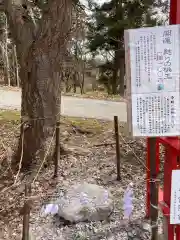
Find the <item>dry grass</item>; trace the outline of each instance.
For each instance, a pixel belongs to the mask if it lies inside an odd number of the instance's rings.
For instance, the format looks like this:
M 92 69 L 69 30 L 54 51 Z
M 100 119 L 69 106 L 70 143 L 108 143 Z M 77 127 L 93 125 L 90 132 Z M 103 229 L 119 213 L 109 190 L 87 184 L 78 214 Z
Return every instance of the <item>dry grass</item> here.
M 0 113 L 0 124 L 7 123 L 7 122 L 11 123 L 11 124 L 20 120 L 20 113 L 19 111 L 15 111 L 1 110 Z

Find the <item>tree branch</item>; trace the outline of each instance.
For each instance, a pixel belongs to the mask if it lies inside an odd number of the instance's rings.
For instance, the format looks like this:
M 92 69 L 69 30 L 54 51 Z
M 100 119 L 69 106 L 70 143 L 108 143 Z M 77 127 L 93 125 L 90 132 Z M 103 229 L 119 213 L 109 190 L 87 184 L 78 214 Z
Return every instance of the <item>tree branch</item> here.
M 42 17 L 39 23 L 38 29 L 28 15 L 28 4 L 27 0 L 5 0 L 4 4 L 5 12 L 6 13 L 11 33 L 17 46 L 18 56 L 20 56 L 21 65 L 23 65 L 24 60 L 28 53 L 31 48 L 39 48 L 39 50 L 43 48 L 44 53 L 50 52 L 54 55 L 58 55 L 62 57 L 62 53 L 55 52 L 59 50 L 59 46 L 63 46 L 67 41 L 67 39 L 71 33 L 71 24 L 73 0 L 62 0 L 59 4 L 59 0 L 52 0 L 47 3 L 45 12 L 44 9 Z M 51 54 L 50 58 L 55 58 Z
M 22 63 L 24 58 L 23 54 L 27 53 L 34 39 L 34 30 L 35 30 L 32 22 L 28 17 L 27 10 L 23 8 L 22 3 L 23 5 L 23 0 L 15 0 L 17 1 L 11 0 L 5 0 L 4 5 L 4 9 L 7 16 L 9 27 L 17 47 L 18 55 L 21 56 Z

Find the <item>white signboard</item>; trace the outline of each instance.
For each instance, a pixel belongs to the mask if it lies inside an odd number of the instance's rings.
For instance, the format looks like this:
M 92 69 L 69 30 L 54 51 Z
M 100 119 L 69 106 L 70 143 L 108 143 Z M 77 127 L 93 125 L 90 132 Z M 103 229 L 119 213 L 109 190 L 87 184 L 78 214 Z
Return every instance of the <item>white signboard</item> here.
M 180 224 L 180 170 L 173 170 L 172 173 L 171 191 L 171 198 L 170 215 L 170 224 Z
M 126 65 L 126 72 L 129 71 L 127 75 L 127 80 L 129 84 L 127 83 L 129 95 L 130 112 L 131 116 L 130 119 L 132 126 L 132 132 L 133 136 L 176 136 L 180 134 L 180 25 L 172 25 L 168 26 L 134 29 L 125 31 Z

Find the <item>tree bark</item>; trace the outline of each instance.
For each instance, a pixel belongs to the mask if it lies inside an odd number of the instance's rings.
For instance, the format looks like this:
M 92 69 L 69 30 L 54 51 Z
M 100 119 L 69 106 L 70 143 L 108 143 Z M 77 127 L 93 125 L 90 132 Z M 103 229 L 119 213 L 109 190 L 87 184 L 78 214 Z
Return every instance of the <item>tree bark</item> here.
M 73 75 L 73 93 L 76 93 L 77 81 L 77 75 L 76 70 Z
M 119 60 L 118 58 L 119 56 L 118 51 L 115 51 L 114 62 L 113 74 L 112 79 L 112 94 L 117 94 L 117 86 L 118 74 L 119 66 L 118 62 L 119 64 Z
M 121 96 L 124 96 L 124 83 L 125 69 L 125 65 L 124 58 L 120 58 L 120 69 L 119 84 L 119 92 Z
M 13 52 L 14 66 L 15 78 L 15 82 L 17 87 L 20 87 L 19 70 L 18 62 L 16 50 L 16 45 L 13 45 Z
M 83 79 L 80 81 L 80 91 L 81 95 L 84 94 L 84 88 L 85 78 L 84 67 L 81 75 L 79 78 Z
M 48 10 L 44 13 L 37 30 L 33 24 L 33 21 L 29 22 L 26 22 L 23 17 L 25 13 L 20 1 L 6 0 L 5 4 L 5 8 L 11 32 L 17 47 L 17 53 L 20 65 L 20 71 L 19 75 L 21 80 L 22 88 L 22 95 L 21 114 L 22 122 L 25 123 L 21 128 L 21 136 L 17 153 L 17 160 L 19 161 L 22 153 L 22 168 L 29 168 L 34 160 L 44 157 L 45 151 L 50 138 L 55 129 L 56 119 L 60 112 L 60 94 L 61 84 L 60 80 L 61 64 L 62 63 L 67 41 L 71 34 L 71 24 L 72 0 L 51 0 L 49 4 Z
M 5 39 L 4 48 L 5 48 L 4 51 L 5 68 L 5 79 L 6 79 L 5 81 L 9 87 L 11 85 L 10 70 L 9 58 L 8 51 L 8 29 L 7 18 L 5 18 L 5 37 L 4 41 Z

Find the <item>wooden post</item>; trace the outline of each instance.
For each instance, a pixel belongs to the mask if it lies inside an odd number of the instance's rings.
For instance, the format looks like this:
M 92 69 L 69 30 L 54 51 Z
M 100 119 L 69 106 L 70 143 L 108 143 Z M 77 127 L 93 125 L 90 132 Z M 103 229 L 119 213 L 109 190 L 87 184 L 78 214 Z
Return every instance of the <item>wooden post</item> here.
M 60 157 L 60 120 L 58 120 L 56 124 L 56 139 L 55 148 L 55 152 L 54 167 L 54 177 L 55 179 L 58 175 L 58 164 Z
M 116 161 L 117 165 L 117 180 L 119 181 L 121 180 L 120 171 L 120 149 L 119 138 L 119 134 L 118 121 L 118 117 L 116 116 L 114 116 L 114 128 L 115 132 L 116 146 L 116 157 L 117 163 Z
M 30 204 L 28 198 L 29 196 L 30 198 L 31 190 L 31 186 L 26 184 L 25 187 L 25 198 L 23 212 L 23 227 L 22 240 L 30 240 L 29 237 L 29 229 L 30 213 Z
M 152 236 L 151 240 L 158 240 L 158 227 L 157 223 L 158 217 L 158 189 L 156 179 L 157 175 L 156 168 L 156 139 L 155 137 L 151 137 L 150 139 L 149 137 L 149 145 L 150 149 L 149 150 L 150 170 L 150 209 L 150 215 L 152 230 Z

